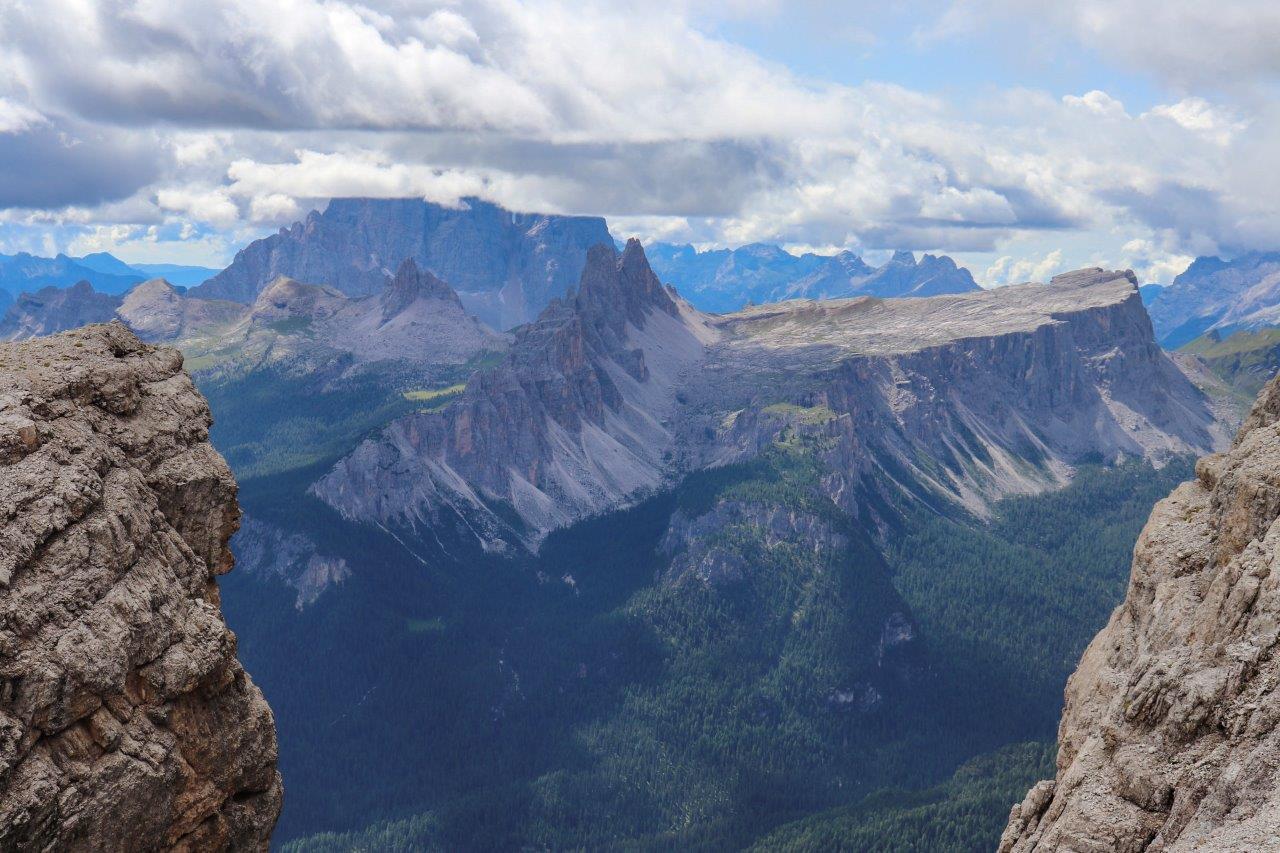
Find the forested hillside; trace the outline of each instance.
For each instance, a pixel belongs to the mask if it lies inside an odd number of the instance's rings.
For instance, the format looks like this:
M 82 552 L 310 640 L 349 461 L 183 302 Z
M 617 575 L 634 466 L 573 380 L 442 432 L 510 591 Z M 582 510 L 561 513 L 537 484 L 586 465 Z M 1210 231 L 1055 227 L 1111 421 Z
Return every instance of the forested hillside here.
M 243 469 L 241 499 L 251 518 L 307 534 L 318 550 L 361 567 L 305 608 L 279 577 L 245 571 L 227 576 L 223 602 L 247 663 L 276 711 L 289 796 L 277 837 L 293 850 L 499 849 L 519 846 L 724 849 L 758 844 L 820 850 L 833 833 L 855 839 L 892 829 L 903 850 L 991 847 L 1018 791 L 1046 770 L 1043 748 L 1020 747 L 1003 757 L 976 758 L 1015 743 L 1052 739 L 1065 674 L 1123 592 L 1131 546 L 1152 502 L 1190 471 L 1184 462 L 1156 471 L 1142 463 L 1088 467 L 1060 493 L 1003 501 L 991 522 L 897 507 L 895 530 L 871 538 L 819 493 L 809 440 L 792 433 L 753 463 L 694 474 L 677 490 L 553 534 L 536 557 L 507 558 L 425 527 L 412 537 L 348 523 L 305 491 L 329 459 L 323 449 L 355 441 L 382 406 L 431 405 L 388 387 L 328 401 L 347 415 L 313 422 L 301 393 L 272 397 L 237 384 L 209 389 L 216 408 L 250 400 L 263 407 L 255 425 L 239 417 L 214 429 Z M 790 547 L 770 533 L 778 505 L 825 531 L 812 551 Z M 696 553 L 679 544 L 674 518 L 702 519 L 712 512 L 719 521 Z M 319 430 L 304 441 L 320 452 L 296 454 L 298 429 Z M 734 575 L 706 574 L 710 565 L 748 567 Z M 325 827 L 340 834 L 299 838 L 303 828 Z

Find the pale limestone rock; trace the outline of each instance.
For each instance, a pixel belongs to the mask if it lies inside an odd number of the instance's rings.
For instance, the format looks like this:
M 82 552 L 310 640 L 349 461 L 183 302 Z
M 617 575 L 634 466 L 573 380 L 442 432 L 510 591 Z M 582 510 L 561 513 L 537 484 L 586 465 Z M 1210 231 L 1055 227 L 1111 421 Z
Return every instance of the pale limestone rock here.
M 227 542 L 239 523 L 235 481 L 222 458 L 208 445 L 209 408 L 185 374 L 178 351 L 147 346 L 117 322 L 0 348 L 0 850 L 265 850 L 282 801 L 273 715 L 262 696 L 236 660 L 236 640 L 221 618 L 216 576 L 232 568 Z
M 1048 285 L 1030 284 L 934 298 L 797 300 L 720 315 L 704 315 L 661 285 L 634 239 L 619 256 L 609 245 L 591 250 L 577 293 L 548 307 L 537 321 L 519 330 L 503 364 L 473 376 L 459 399 L 445 409 L 401 417 L 338 463 L 312 490 L 350 520 L 411 529 L 455 520 L 490 547 L 536 546 L 553 529 L 633 503 L 694 471 L 749 459 L 789 427 L 815 432 L 822 437 L 825 494 L 871 527 L 883 525 L 869 492 L 892 502 L 917 499 L 957 503 L 981 516 L 1002 496 L 1034 493 L 1065 484 L 1082 461 L 1145 458 L 1159 465 L 1176 454 L 1203 452 L 1226 444 L 1207 400 L 1157 346 L 1131 273 L 1088 269 L 1057 277 Z
M 1280 379 L 1266 387 L 1228 452 L 1199 460 L 1194 481 L 1182 485 L 1156 506 L 1136 545 L 1128 596 L 1088 648 L 1068 685 L 1060 735 L 1057 780 L 1039 783 L 1013 811 L 1000 845 L 1001 853 L 1040 851 L 1256 851 L 1280 849 L 1280 661 L 1276 654 L 1280 630 L 1280 523 Z

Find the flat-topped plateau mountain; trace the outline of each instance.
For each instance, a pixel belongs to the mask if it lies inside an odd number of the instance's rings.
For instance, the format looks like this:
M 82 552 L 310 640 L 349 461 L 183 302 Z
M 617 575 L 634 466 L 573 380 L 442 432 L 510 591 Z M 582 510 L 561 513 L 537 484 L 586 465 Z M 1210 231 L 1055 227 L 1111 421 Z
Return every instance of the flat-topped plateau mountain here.
M 179 351 L 145 345 L 120 324 L 95 326 L 0 348 L 0 684 L 0 848 L 7 850 L 265 850 L 283 802 L 273 712 L 236 658 L 237 641 L 222 619 L 217 578 L 233 567 L 228 542 L 240 522 L 235 482 L 226 464 L 208 442 L 209 408 L 183 370 Z
M 869 494 L 956 503 L 976 512 L 1001 496 L 1034 492 L 1068 480 L 1072 465 L 1087 458 L 1162 457 L 1215 447 L 1223 439 L 1204 398 L 1156 345 L 1132 275 L 1087 269 L 1050 282 L 927 299 L 791 301 L 719 316 L 702 314 L 658 282 L 634 240 L 618 256 L 608 247 L 593 249 L 578 290 L 519 332 L 503 364 L 474 376 L 459 400 L 442 411 L 408 415 L 359 447 L 314 487 L 317 493 L 351 519 L 406 526 L 457 512 L 496 546 L 509 538 L 534 544 L 549 531 L 590 515 L 618 508 L 695 470 L 748 459 L 788 429 L 823 436 L 827 493 L 856 517 L 878 524 Z

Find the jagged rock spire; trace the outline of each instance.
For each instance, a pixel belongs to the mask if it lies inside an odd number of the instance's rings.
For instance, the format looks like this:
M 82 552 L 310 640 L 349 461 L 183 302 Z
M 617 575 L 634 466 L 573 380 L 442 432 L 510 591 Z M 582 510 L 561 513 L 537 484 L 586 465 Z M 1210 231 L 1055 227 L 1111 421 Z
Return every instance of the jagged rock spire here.
M 383 311 L 382 316 L 383 322 L 388 321 L 419 298 L 432 299 L 443 299 L 462 305 L 456 292 L 446 283 L 429 272 L 420 268 L 412 258 L 407 258 L 400 265 L 394 277 L 390 278 L 380 298 Z
M 640 329 L 644 326 L 646 315 L 655 308 L 674 316 L 678 313 L 675 302 L 650 267 L 639 239 L 630 238 L 620 256 L 609 244 L 598 244 L 589 250 L 576 299 L 580 312 L 594 320 L 603 320 L 619 332 L 627 320 Z

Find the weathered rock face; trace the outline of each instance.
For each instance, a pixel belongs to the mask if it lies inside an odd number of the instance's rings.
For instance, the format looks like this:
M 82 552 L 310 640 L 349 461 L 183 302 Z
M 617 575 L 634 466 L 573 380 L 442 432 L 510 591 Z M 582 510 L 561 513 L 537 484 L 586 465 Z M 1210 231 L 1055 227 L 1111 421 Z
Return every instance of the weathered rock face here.
M 198 334 L 236 319 L 243 313 L 243 306 L 225 301 L 188 298 L 165 279 L 152 279 L 136 286 L 125 295 L 116 311 L 116 316 L 144 340 L 155 342 L 170 342 L 192 334 Z
M 404 260 L 411 259 L 457 289 L 469 311 L 494 328 L 508 328 L 533 318 L 553 299 L 564 295 L 577 280 L 589 246 L 611 240 L 603 218 L 514 213 L 472 198 L 456 209 L 413 199 L 334 199 L 324 211 L 241 250 L 228 268 L 192 291 L 194 295 L 250 303 L 267 284 L 282 275 L 302 281 L 326 285 L 352 296 L 375 294 Z
M 519 519 L 516 537 L 535 544 L 548 530 L 621 506 L 692 471 L 750 458 L 796 424 L 823 436 L 826 493 L 848 513 L 876 525 L 865 491 L 959 503 L 981 514 L 994 498 L 1039 491 L 1067 481 L 1075 463 L 1091 458 L 1147 457 L 1157 462 L 1173 454 L 1205 450 L 1223 443 L 1205 399 L 1158 348 L 1132 278 L 1095 269 L 1057 278 L 1053 283 L 926 299 L 793 301 L 716 317 L 701 314 L 659 286 L 638 244 L 631 243 L 619 259 L 607 248 L 593 252 L 575 299 L 549 307 L 538 322 L 521 331 L 502 367 L 474 376 L 460 402 L 441 413 L 420 414 L 395 422 L 379 439 L 365 442 L 314 489 L 349 519 L 410 526 L 448 511 L 482 516 L 472 528 L 491 541 L 512 514 Z
M 673 298 L 650 271 L 639 243 L 633 239 L 620 256 L 608 244 L 592 248 L 576 295 L 548 306 L 538 321 L 518 331 L 509 356 L 499 368 L 476 375 L 449 414 L 419 413 L 393 423 L 379 440 L 365 442 L 315 487 L 315 492 L 350 517 L 391 523 L 436 517 L 440 511 L 484 511 L 486 500 L 508 502 L 533 531 L 544 532 L 593 512 L 621 504 L 628 495 L 659 484 L 663 451 L 672 439 L 668 423 L 675 407 L 675 384 L 702 358 L 705 341 L 713 334 L 695 312 Z
M 221 618 L 216 577 L 233 565 L 227 542 L 239 523 L 235 483 L 226 465 L 208 443 L 209 409 L 184 372 L 178 351 L 148 347 L 118 323 L 0 347 L 0 850 L 265 850 L 282 798 L 272 712 L 236 659 L 236 640 Z
M 1013 811 L 999 849 L 1005 853 L 1066 850 L 1257 852 L 1275 849 L 1280 835 L 1280 710 L 1275 694 L 1280 682 L 1280 573 L 1274 571 L 1280 540 L 1280 379 L 1266 387 L 1228 452 L 1200 459 L 1196 480 L 1184 484 L 1156 506 L 1136 546 L 1127 598 L 1087 649 L 1068 685 L 1060 730 L 1057 779 L 1039 783 Z

